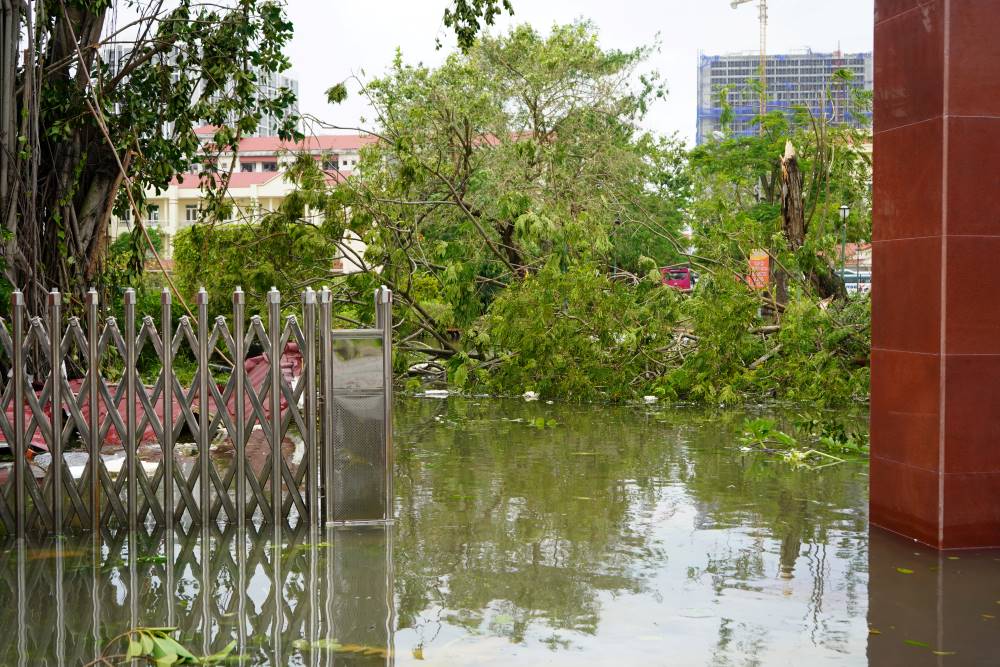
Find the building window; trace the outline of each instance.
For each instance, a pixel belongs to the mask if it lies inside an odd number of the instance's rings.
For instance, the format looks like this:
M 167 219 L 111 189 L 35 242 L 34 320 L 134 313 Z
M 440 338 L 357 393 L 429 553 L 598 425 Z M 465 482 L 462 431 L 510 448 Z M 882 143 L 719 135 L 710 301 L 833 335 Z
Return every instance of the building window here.
M 263 168 L 262 171 L 267 172 L 277 172 L 277 162 L 265 162 L 261 164 Z
M 198 205 L 185 205 L 185 221 L 187 225 L 192 225 L 198 222 Z
M 159 222 L 159 205 L 150 205 L 147 209 L 147 223 L 151 226 L 157 226 Z
M 255 163 L 251 162 L 241 162 L 241 172 L 253 172 L 254 170 Z
M 331 160 L 327 159 L 329 160 L 324 160 L 323 165 L 323 169 L 329 171 L 338 169 L 338 164 L 336 160 Z

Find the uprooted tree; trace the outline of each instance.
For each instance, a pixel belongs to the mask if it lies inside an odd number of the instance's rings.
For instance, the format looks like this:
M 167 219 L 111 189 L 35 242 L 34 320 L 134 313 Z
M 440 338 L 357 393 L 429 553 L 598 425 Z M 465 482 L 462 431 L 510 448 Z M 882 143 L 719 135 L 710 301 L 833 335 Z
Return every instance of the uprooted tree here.
M 400 55 L 384 75 L 362 86 L 373 106 L 375 143 L 363 149 L 359 170 L 334 185 L 311 156 L 303 156 L 287 174 L 301 187 L 258 223 L 184 229 L 174 242 L 177 274 L 182 290 L 209 283 L 222 294 L 238 283 L 251 290 L 331 285 L 339 317 L 348 322 L 371 322 L 370 291 L 380 283 L 394 288 L 398 370 L 446 372 L 451 383 L 497 393 L 535 392 L 567 398 L 621 400 L 649 393 L 673 399 L 728 402 L 776 396 L 838 401 L 866 394 L 867 304 L 862 299 L 826 304 L 808 274 L 832 263 L 838 206 L 844 202 L 856 205 L 851 240 L 866 238 L 865 157 L 850 131 L 817 119 L 767 115 L 763 137 L 727 136 L 689 153 L 674 139 L 657 138 L 641 128 L 649 104 L 664 93 L 654 76 L 642 73 L 647 48 L 621 51 L 602 48 L 592 24 L 575 22 L 543 34 L 526 26 L 478 40 L 467 53 L 451 55 L 439 68 L 407 65 Z M 748 258 L 753 249 L 766 249 L 787 274 L 787 298 L 781 301 L 747 284 Z M 803 214 L 786 232 L 781 209 L 781 164 L 788 139 L 799 149 L 794 167 L 803 177 L 785 197 Z M 690 295 L 662 287 L 658 267 L 685 262 L 703 276 Z M 338 254 L 362 270 L 347 276 L 334 274 L 330 259 Z M 343 240 L 351 235 L 364 242 L 364 252 Z

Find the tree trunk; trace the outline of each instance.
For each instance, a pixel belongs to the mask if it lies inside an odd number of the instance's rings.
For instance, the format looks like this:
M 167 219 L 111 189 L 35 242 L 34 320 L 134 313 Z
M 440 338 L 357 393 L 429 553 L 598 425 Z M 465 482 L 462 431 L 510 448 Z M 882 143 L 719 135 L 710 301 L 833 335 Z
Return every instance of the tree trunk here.
M 790 142 L 786 142 L 785 153 L 781 161 L 781 209 L 784 233 L 790 250 L 794 252 L 801 248 L 805 239 L 805 225 L 802 192 L 802 176 L 799 168 L 794 146 Z
M 13 218 L 13 206 L 17 196 L 17 188 L 15 175 L 17 148 L 17 134 L 16 130 L 17 106 L 14 102 L 18 46 L 18 36 L 20 29 L 20 0 L 0 0 L 0 219 L 9 222 L 8 218 Z M 9 231 L 13 232 L 13 227 L 5 227 Z
M 790 141 L 786 143 L 785 153 L 781 160 L 781 202 L 782 228 L 789 250 L 793 253 L 800 251 L 804 244 L 807 230 L 805 218 L 802 185 L 803 180 L 794 147 Z M 806 275 L 812 287 L 821 298 L 833 297 L 845 300 L 847 295 L 842 277 L 837 276 L 825 257 L 815 257 L 814 267 L 808 270 Z M 779 303 L 787 303 L 787 277 L 780 268 L 775 281 L 777 287 Z
M 17 24 L 20 0 L 1 0 L 0 31 L 4 39 L 0 56 L 0 85 L 4 99 L 0 116 L 0 204 L 3 228 L 10 233 L 3 247 L 3 270 L 11 285 L 24 291 L 27 310 L 32 315 L 44 314 L 47 290 L 59 289 L 70 302 L 80 301 L 99 273 L 107 236 L 105 228 L 120 180 L 111 150 L 82 103 L 89 93 L 89 72 L 93 65 L 106 11 L 55 5 L 49 39 L 36 43 L 31 27 L 22 32 Z M 40 111 L 42 89 L 63 91 L 78 117 L 53 133 Z M 15 68 L 19 39 L 22 34 L 28 38 L 19 75 Z M 38 13 L 36 24 L 43 20 L 43 3 L 33 3 Z

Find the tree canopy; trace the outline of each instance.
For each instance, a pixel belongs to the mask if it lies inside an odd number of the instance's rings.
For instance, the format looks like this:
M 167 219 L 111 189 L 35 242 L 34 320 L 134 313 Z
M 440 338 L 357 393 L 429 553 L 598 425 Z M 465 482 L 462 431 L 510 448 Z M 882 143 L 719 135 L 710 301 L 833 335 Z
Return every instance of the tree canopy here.
M 287 174 L 299 188 L 258 224 L 187 229 L 177 241 L 179 279 L 189 289 L 204 283 L 224 292 L 239 284 L 262 291 L 273 284 L 291 290 L 331 283 L 343 322 L 371 322 L 370 292 L 380 283 L 390 286 L 397 298 L 398 371 L 429 360 L 455 385 L 500 393 L 531 391 L 570 398 L 623 400 L 649 394 L 671 399 L 723 402 L 780 397 L 835 402 L 867 395 L 868 301 L 848 298 L 835 266 L 842 204 L 853 206 L 847 237 L 854 242 L 870 239 L 867 186 L 870 168 L 862 134 L 836 119 L 800 109 L 791 117 L 776 112 L 759 119 L 764 132 L 752 137 L 723 136 L 689 151 L 674 137 L 657 137 L 642 128 L 651 101 L 667 94 L 657 75 L 643 69 L 652 48 L 604 49 L 594 26 L 582 20 L 542 33 L 526 25 L 477 39 L 467 51 L 453 53 L 437 68 L 408 64 L 400 53 L 386 73 L 361 87 L 373 110 L 373 126 L 365 128 L 380 140 L 363 149 L 358 170 L 343 182 L 329 178 L 311 156 L 301 156 Z M 664 288 L 658 268 L 684 263 L 702 277 L 690 294 Z M 766 290 L 751 284 L 749 258 L 755 251 L 768 254 L 773 280 Z M 340 277 L 331 267 L 340 254 L 362 267 L 360 272 Z M 259 259 L 250 277 L 244 271 L 248 254 Z M 362 240 L 366 250 L 360 255 L 348 238 Z
M 172 0 L 4 0 L 0 9 L 0 230 L 3 234 L 0 262 L 8 291 L 15 286 L 25 290 L 30 312 L 40 312 L 47 289 L 58 288 L 72 299 L 102 281 L 111 211 L 131 218 L 144 233 L 144 192 L 165 189 L 175 175 L 194 170 L 200 172 L 209 217 L 224 212 L 229 165 L 211 156 L 232 150 L 267 115 L 279 120 L 278 134 L 286 139 L 299 133 L 292 89 L 264 93 L 266 78 L 290 67 L 284 52 L 294 29 L 276 0 Z M 501 11 L 512 11 L 509 0 L 455 0 L 445 13 L 444 22 L 455 29 L 460 44 L 468 45 L 483 25 L 490 25 Z M 217 127 L 210 144 L 201 143 L 194 129 L 203 123 Z M 144 257 L 150 241 L 145 233 L 134 235 L 134 255 Z

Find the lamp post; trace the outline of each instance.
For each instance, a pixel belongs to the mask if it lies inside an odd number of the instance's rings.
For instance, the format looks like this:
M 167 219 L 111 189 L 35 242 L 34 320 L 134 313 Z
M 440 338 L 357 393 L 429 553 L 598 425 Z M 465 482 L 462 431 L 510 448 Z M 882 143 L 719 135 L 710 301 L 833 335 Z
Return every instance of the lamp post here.
M 846 255 L 846 242 L 847 222 L 850 211 L 850 209 L 846 204 L 841 206 L 839 210 L 842 223 L 842 230 L 841 275 L 842 279 L 844 276 L 844 267 Z
M 621 217 L 616 215 L 611 232 L 611 237 L 612 269 L 611 279 L 614 280 L 617 273 L 617 254 L 614 242 L 615 235 L 621 224 Z

